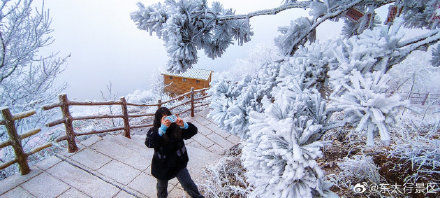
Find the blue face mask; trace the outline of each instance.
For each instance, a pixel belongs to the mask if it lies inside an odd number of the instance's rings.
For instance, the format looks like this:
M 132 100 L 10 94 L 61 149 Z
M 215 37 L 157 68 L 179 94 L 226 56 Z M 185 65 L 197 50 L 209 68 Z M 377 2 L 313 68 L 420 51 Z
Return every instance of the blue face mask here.
M 171 120 L 169 121 L 173 123 L 177 120 L 177 116 L 173 115 L 169 115 L 171 116 L 167 116 L 165 119 Z

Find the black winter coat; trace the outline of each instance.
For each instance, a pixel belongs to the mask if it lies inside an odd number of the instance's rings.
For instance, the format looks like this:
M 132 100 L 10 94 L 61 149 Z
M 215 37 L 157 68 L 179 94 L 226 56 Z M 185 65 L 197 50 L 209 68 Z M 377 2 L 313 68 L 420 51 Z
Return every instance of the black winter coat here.
M 146 146 L 150 148 L 154 148 L 154 154 L 152 159 L 151 168 L 151 174 L 158 179 L 163 180 L 169 180 L 175 177 L 179 171 L 187 166 L 188 157 L 185 145 L 183 140 L 189 139 L 197 133 L 197 127 L 192 124 L 193 123 L 188 122 L 188 129 L 181 129 L 174 123 L 171 124 L 164 135 L 159 136 L 158 132 L 158 128 L 152 127 L 147 133 L 147 137 L 145 143 Z

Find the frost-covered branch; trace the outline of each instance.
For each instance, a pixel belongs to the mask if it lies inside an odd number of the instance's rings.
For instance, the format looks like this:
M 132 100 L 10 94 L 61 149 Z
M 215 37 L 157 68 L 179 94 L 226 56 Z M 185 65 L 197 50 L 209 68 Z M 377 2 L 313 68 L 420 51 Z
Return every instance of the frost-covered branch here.
M 297 48 L 308 40 L 313 42 L 315 37 L 316 28 L 325 21 L 342 17 L 350 8 L 357 7 L 364 9 L 372 6 L 376 8 L 395 1 L 389 0 L 378 1 L 370 0 L 352 0 L 330 1 L 289 1 L 282 5 L 276 8 L 262 10 L 241 15 L 236 15 L 232 9 L 224 9 L 220 3 L 216 2 L 209 6 L 206 1 L 202 0 L 191 1 L 181 0 L 170 0 L 163 3 L 158 3 L 148 6 L 138 3 L 139 9 L 131 14 L 131 18 L 135 22 L 139 29 L 148 31 L 151 35 L 154 32 L 160 38 L 164 40 L 170 60 L 168 63 L 168 70 L 174 72 L 180 73 L 191 67 L 198 61 L 198 50 L 203 49 L 207 56 L 214 59 L 220 57 L 233 42 L 235 40 L 240 45 L 251 40 L 253 33 L 250 29 L 249 18 L 265 15 L 274 15 L 285 10 L 297 8 L 309 9 L 314 17 L 313 19 L 301 18 L 296 21 L 292 28 L 285 28 L 286 39 L 279 39 L 287 42 L 283 51 L 287 54 L 293 55 Z
M 362 0 L 357 0 L 347 5 L 343 5 L 334 10 L 336 10 L 336 11 L 325 14 L 325 15 L 317 20 L 317 21 L 310 25 L 310 27 L 299 35 L 299 37 L 295 38 L 294 42 L 291 45 L 290 49 L 284 53 L 288 54 L 293 55 L 298 48 L 298 45 L 304 44 L 305 42 L 304 38 L 305 39 L 310 33 L 314 32 L 317 27 L 322 23 L 330 18 L 336 17 L 337 16 L 344 12 L 348 9 L 362 2 Z
M 146 7 L 142 4 L 138 4 L 139 10 L 131 14 L 131 18 L 137 25 L 139 29 L 145 30 L 151 33 L 155 32 L 159 38 L 163 38 L 170 59 L 168 63 L 168 70 L 174 72 L 180 73 L 192 67 L 198 60 L 197 50 L 204 49 L 207 56 L 213 59 L 219 57 L 223 54 L 227 47 L 231 45 L 233 40 L 237 41 L 239 45 L 249 41 L 252 34 L 248 20 L 230 20 L 213 23 L 212 16 L 234 15 L 232 9 L 224 9 L 220 3 L 214 2 L 210 8 L 204 0 L 190 1 L 181 0 L 179 1 L 170 0 L 163 4 L 159 3 Z
M 435 30 L 426 34 L 418 36 L 398 43 L 399 48 L 397 53 L 390 54 L 385 52 L 382 56 L 378 56 L 378 62 L 382 59 L 388 57 L 392 57 L 389 62 L 386 68 L 385 72 L 386 72 L 391 69 L 394 65 L 398 64 L 405 59 L 410 54 L 414 51 L 419 49 L 423 47 L 424 48 L 426 48 L 440 41 L 440 32 L 439 30 Z
M 253 12 L 247 14 L 239 15 L 220 16 L 216 18 L 217 21 L 230 20 L 248 19 L 256 16 L 269 15 L 275 15 L 280 12 L 286 10 L 296 8 L 303 8 L 305 9 L 309 7 L 311 2 L 314 2 L 312 1 L 305 1 L 295 2 L 297 1 L 285 4 L 284 4 L 279 7 L 271 9 L 267 9 Z
M 378 56 L 378 62 L 382 59 L 384 58 L 391 57 L 386 68 L 385 72 L 388 72 L 394 65 L 398 64 L 411 54 L 413 51 L 423 49 L 421 50 L 426 49 L 430 46 L 437 43 L 440 39 L 440 31 L 438 30 L 433 30 L 431 32 L 402 41 L 397 44 L 398 48 L 396 53 L 385 52 L 382 56 Z M 435 59 L 436 58 L 435 49 L 433 52 L 433 59 Z
M 396 94 L 389 96 L 385 93 L 389 79 L 389 76 L 378 71 L 362 75 L 359 71 L 354 70 L 349 77 L 350 81 L 343 85 L 346 90 L 341 96 L 332 97 L 332 106 L 339 109 L 345 113 L 345 122 L 357 126 L 353 133 L 362 133 L 366 135 L 367 139 L 367 144 L 371 146 L 374 145 L 374 140 L 375 134 L 379 134 L 380 138 L 385 144 L 389 144 L 391 141 L 391 136 L 389 131 L 391 126 L 396 123 L 398 113 L 402 107 L 408 106 L 407 102 L 402 101 L 400 97 Z
M 334 4 L 329 4 L 329 2 L 325 1 L 326 3 L 317 2 L 313 2 L 309 7 L 311 10 L 312 15 L 314 15 L 314 19 L 311 20 L 305 17 L 299 18 L 293 22 L 297 24 L 293 24 L 289 27 L 280 28 L 281 33 L 284 34 L 277 39 L 277 44 L 286 55 L 292 56 L 296 51 L 300 45 L 304 45 L 307 41 L 314 42 L 315 40 L 316 28 L 325 21 L 343 16 L 348 10 L 354 7 L 360 6 L 373 5 L 376 7 L 378 7 L 394 2 L 394 0 L 376 1 L 355 0 L 353 1 L 340 1 Z
M 427 33 L 422 35 L 416 36 L 412 38 L 402 41 L 401 40 L 398 44 L 399 47 L 404 47 L 421 41 L 424 40 L 429 37 L 436 35 L 439 32 L 437 31 L 431 31 Z
M 66 86 L 56 86 L 54 82 L 62 71 L 68 57 L 60 57 L 58 53 L 53 53 L 45 54 L 40 52 L 41 48 L 51 44 L 54 41 L 51 35 L 52 31 L 50 27 L 51 19 L 49 15 L 49 11 L 42 6 L 41 8 L 32 8 L 33 0 L 5 0 L 0 2 L 0 106 L 7 106 L 14 112 L 21 112 L 35 109 L 38 111 L 36 115 L 20 121 L 17 124 L 17 129 L 19 134 L 34 128 L 40 128 L 54 114 L 49 112 L 42 112 L 40 107 L 56 99 L 56 97 Z M 0 158 L 7 160 L 14 159 L 12 152 L 4 152 Z M 0 177 L 14 173 L 14 167 L 10 167 L 0 173 Z M 5 130 L 0 127 L 0 141 L 5 140 Z M 43 133 L 36 137 L 45 139 L 52 134 Z M 22 143 L 27 150 L 30 145 L 26 141 Z
M 219 126 L 233 134 L 234 134 L 243 138 L 248 138 L 249 115 L 250 111 L 263 112 L 262 103 L 264 98 L 271 98 L 271 93 L 273 89 L 277 84 L 276 80 L 279 74 L 279 63 L 270 63 L 262 66 L 259 71 L 252 76 L 248 75 L 243 77 L 242 81 L 236 82 L 228 82 L 225 80 L 218 81 L 209 91 L 213 98 L 210 106 L 213 110 L 207 115 L 211 117 L 219 124 Z
M 26 65 L 34 61 L 34 57 L 40 48 L 48 45 L 52 43 L 53 39 L 49 34 L 53 31 L 49 28 L 51 21 L 49 17 L 49 13 L 42 8 L 42 10 L 32 13 L 31 5 L 33 1 L 19 1 L 15 4 L 10 6 L 6 5 L 12 1 L 7 1 L 1 12 L 5 12 L 6 14 L 1 16 L 1 23 L 5 24 L 0 27 L 2 48 L 0 48 L 1 62 L 0 69 L 0 83 L 7 78 L 11 77 L 13 73 L 20 71 L 20 67 L 26 67 Z

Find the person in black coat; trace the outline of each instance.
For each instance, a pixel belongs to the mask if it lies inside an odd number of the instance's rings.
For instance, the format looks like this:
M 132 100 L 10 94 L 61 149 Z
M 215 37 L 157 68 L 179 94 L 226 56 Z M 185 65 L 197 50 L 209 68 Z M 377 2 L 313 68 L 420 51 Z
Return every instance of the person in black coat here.
M 177 116 L 171 114 L 171 112 L 165 107 L 161 107 L 156 111 L 153 126 L 147 133 L 147 137 L 145 143 L 146 146 L 150 148 L 154 148 L 154 153 L 151 165 L 151 173 L 157 180 L 157 197 L 161 198 L 163 197 L 167 197 L 168 191 L 167 193 L 168 180 L 176 177 L 186 192 L 192 197 L 203 197 L 198 190 L 196 185 L 191 178 L 186 167 L 189 159 L 188 158 L 187 151 L 183 140 L 189 139 L 197 133 L 197 127 L 189 122 L 185 122 Z

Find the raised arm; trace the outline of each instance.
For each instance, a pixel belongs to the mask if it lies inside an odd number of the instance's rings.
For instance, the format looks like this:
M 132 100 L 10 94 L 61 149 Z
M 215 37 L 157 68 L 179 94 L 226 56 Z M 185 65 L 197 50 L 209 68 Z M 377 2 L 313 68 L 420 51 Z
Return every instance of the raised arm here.
M 190 138 L 196 134 L 197 134 L 198 130 L 196 126 L 189 122 L 187 122 L 188 127 L 185 129 L 183 129 L 183 131 L 182 136 L 184 140 L 185 138 L 185 140 Z

